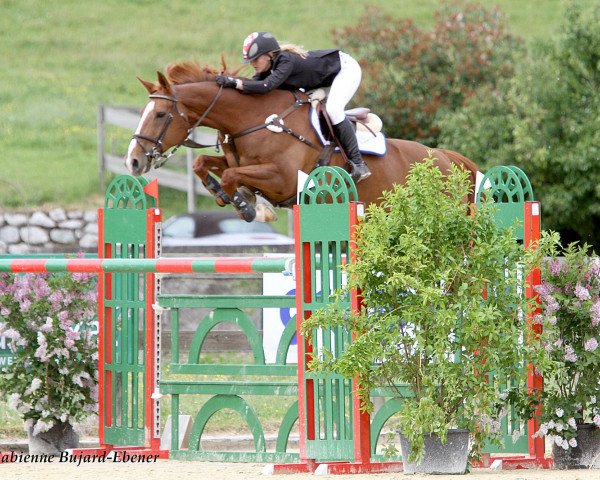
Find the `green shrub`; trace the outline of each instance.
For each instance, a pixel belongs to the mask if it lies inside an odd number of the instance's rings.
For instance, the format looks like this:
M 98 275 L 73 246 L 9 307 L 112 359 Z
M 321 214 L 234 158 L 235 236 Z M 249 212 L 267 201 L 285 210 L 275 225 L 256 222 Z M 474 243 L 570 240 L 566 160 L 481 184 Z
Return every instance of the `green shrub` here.
M 444 7 L 435 14 L 435 24 L 431 31 L 419 29 L 411 19 L 402 19 L 383 14 L 375 7 L 367 8 L 363 16 L 356 25 L 334 31 L 336 44 L 356 55 L 363 67 L 363 83 L 356 96 L 356 101 L 373 109 L 382 117 L 388 136 L 419 141 L 434 147 L 438 144 L 439 127 L 437 118 L 440 111 L 460 109 L 466 100 L 482 86 L 495 85 L 500 79 L 512 76 L 515 54 L 521 51 L 521 43 L 507 32 L 500 11 L 494 8 L 486 8 L 478 4 L 452 4 Z
M 521 362 L 530 355 L 532 343 L 522 341 L 523 332 L 527 331 L 523 314 L 528 304 L 517 292 L 529 270 L 529 264 L 516 267 L 523 254 L 510 229 L 497 229 L 492 207 L 481 204 L 471 216 L 463 200 L 470 187 L 465 173 L 456 169 L 445 179 L 429 158 L 412 168 L 406 184 L 386 193 L 382 205 L 370 207 L 357 235 L 356 262 L 348 266 L 348 288 L 361 290 L 365 307 L 354 316 L 335 304 L 330 308 L 315 312 L 304 324 L 306 334 L 318 327 L 343 326 L 352 331 L 361 333 L 340 357 L 336 358 L 324 351 L 321 360 L 314 360 L 310 366 L 318 371 L 332 371 L 348 378 L 359 377 L 359 390 L 364 408 L 370 409 L 369 391 L 380 385 L 408 385 L 413 396 L 405 396 L 399 388 L 396 394 L 403 401 L 400 416 L 401 430 L 411 443 L 416 458 L 423 456 L 423 435 L 433 432 L 444 439 L 449 428 L 467 428 L 473 433 L 475 450 L 479 449 L 488 437 L 499 439 L 497 427 L 507 377 L 521 384 L 526 373 Z
M 563 25 L 555 41 L 538 45 L 527 62 L 520 64 L 513 79 L 499 84 L 498 88 L 481 91 L 469 100 L 465 109 L 446 114 L 440 121 L 441 130 L 440 143 L 460 151 L 484 168 L 494 164 L 512 164 L 521 167 L 530 177 L 537 197 L 542 201 L 544 228 L 559 231 L 564 241 L 583 240 L 600 249 L 600 160 L 600 6 L 587 11 L 577 4 L 571 4 L 567 11 Z

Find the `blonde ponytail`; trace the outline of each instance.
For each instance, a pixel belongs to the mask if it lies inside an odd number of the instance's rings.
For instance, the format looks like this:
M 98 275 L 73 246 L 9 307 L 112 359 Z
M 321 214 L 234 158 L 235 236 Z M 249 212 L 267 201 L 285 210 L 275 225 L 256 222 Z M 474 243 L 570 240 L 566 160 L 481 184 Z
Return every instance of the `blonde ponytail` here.
M 295 44 L 289 43 L 281 45 L 280 50 L 290 52 L 300 56 L 302 58 L 307 58 L 308 54 L 308 51 L 306 50 L 301 46 Z

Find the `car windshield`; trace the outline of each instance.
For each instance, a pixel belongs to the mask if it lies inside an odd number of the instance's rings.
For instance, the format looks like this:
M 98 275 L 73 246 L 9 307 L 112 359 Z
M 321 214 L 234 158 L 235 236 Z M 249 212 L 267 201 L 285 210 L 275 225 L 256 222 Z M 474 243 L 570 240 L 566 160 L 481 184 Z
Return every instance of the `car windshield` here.
M 208 216 L 200 220 L 191 216 L 183 215 L 168 219 L 163 225 L 163 233 L 164 237 L 184 239 L 190 239 L 212 235 L 227 234 L 269 234 L 276 233 L 274 229 L 270 224 L 258 222 L 253 222 L 249 223 L 236 217 L 230 218 L 212 218 Z
M 190 217 L 179 217 L 173 219 L 170 221 L 166 222 L 164 226 L 163 235 L 167 237 L 182 238 L 194 238 L 195 225 L 195 221 Z
M 273 229 L 269 224 L 257 222 L 248 223 L 240 219 L 224 219 L 219 222 L 219 229 L 224 233 L 232 234 L 245 233 L 272 233 Z

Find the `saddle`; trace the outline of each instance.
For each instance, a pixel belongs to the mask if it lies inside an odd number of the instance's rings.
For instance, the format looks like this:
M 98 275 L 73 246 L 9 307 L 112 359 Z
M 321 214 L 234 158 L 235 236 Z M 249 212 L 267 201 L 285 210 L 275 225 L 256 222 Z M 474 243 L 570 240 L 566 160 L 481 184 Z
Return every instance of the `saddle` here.
M 345 110 L 346 118 L 354 124 L 356 132 L 369 132 L 374 136 L 382 130 L 382 121 L 380 117 L 373 113 L 369 108 L 363 107 L 356 107 L 356 108 Z M 318 112 L 321 125 L 321 131 L 325 137 L 330 137 L 331 134 L 330 129 L 327 125 L 325 117 L 326 114 L 324 108 L 329 92 L 330 88 L 320 88 L 306 92 L 313 108 Z

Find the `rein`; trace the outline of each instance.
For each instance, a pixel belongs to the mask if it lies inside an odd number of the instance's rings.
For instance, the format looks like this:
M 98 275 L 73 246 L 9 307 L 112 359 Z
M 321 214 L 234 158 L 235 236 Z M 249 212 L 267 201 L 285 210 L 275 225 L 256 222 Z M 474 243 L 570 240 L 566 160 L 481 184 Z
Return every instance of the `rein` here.
M 305 137 L 297 133 L 283 123 L 283 119 L 285 118 L 302 106 L 310 102 L 308 99 L 304 100 L 298 97 L 297 92 L 292 92 L 295 99 L 294 103 L 279 115 L 272 115 L 266 122 L 256 126 L 248 128 L 239 132 L 232 134 L 224 134 L 223 144 L 228 144 L 231 149 L 238 166 L 240 165 L 240 158 L 235 143 L 235 139 L 266 128 L 272 127 L 276 130 L 289 134 L 317 151 L 322 150 Z
M 221 86 L 211 103 L 197 121 L 192 125 L 187 116 L 181 112 L 177 106 L 178 101 L 175 96 L 171 96 L 158 94 L 150 94 L 148 98 L 168 100 L 172 102 L 172 107 L 164 124 L 162 130 L 157 138 L 152 138 L 139 134 L 135 134 L 131 137 L 136 140 L 144 152 L 145 156 L 155 169 L 162 167 L 168 160 L 183 145 L 193 145 L 197 147 L 204 147 L 188 138 L 191 133 L 207 116 L 213 108 L 222 94 L 223 86 Z M 184 120 L 188 127 L 185 140 L 173 147 L 168 154 L 164 153 L 162 147 L 164 138 L 170 125 L 174 118 L 174 111 Z M 151 150 L 146 149 L 140 140 L 148 141 L 154 144 Z

